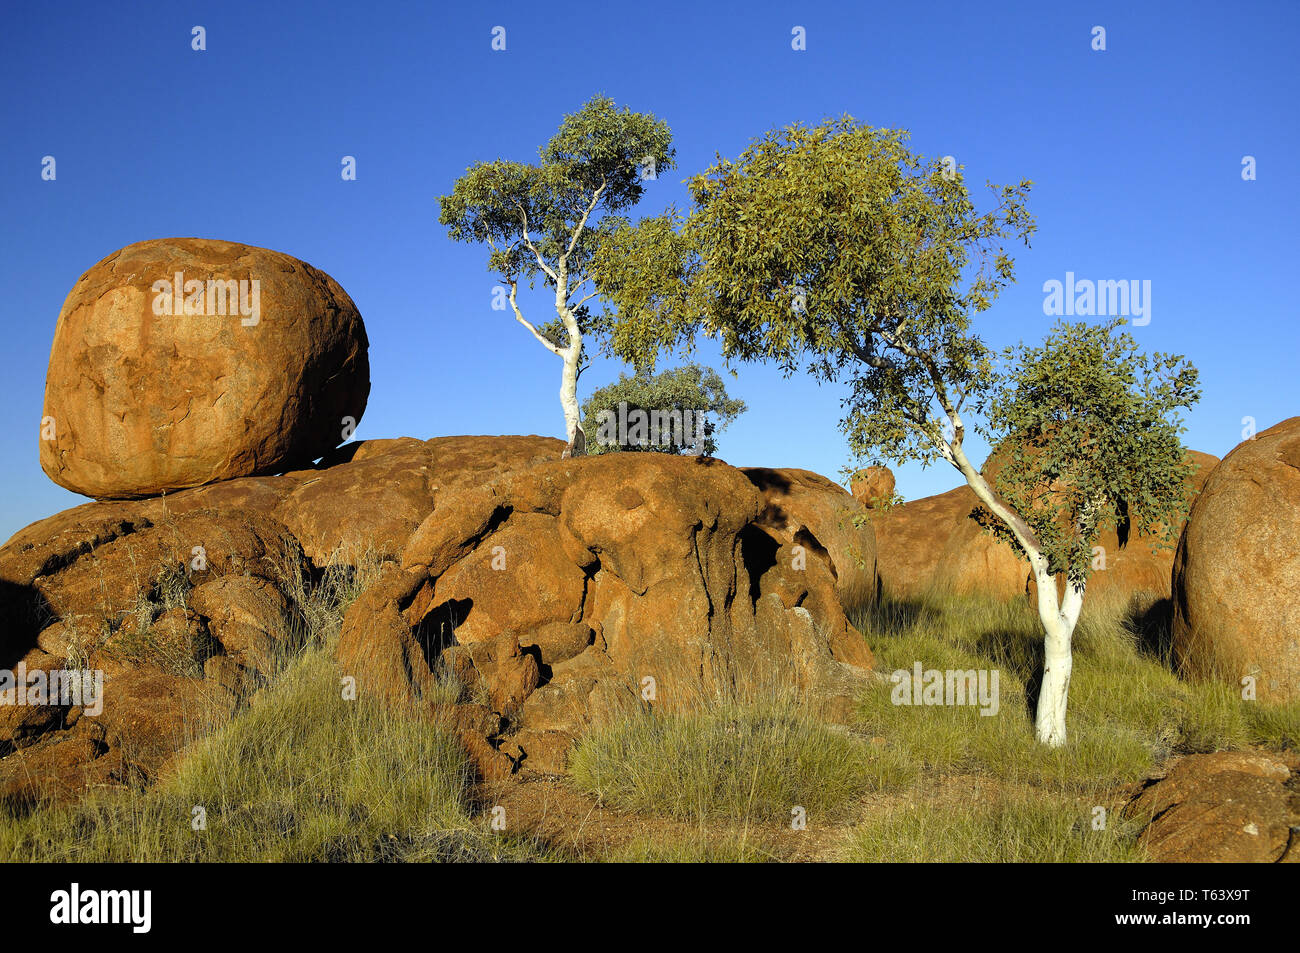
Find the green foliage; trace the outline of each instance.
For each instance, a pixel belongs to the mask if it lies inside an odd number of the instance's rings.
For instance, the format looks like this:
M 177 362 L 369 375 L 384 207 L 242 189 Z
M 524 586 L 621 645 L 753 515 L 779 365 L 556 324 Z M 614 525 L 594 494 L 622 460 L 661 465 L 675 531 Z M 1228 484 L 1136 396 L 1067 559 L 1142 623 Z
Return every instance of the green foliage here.
M 687 217 L 672 214 L 614 231 L 599 268 L 620 317 L 610 347 L 630 359 L 648 362 L 647 352 L 689 343 L 699 334 L 719 338 L 726 360 L 774 360 L 789 374 L 802 368 L 816 379 L 848 386 L 841 425 L 856 456 L 898 462 L 947 460 L 979 491 L 984 485 L 962 450 L 970 416 L 993 444 L 1009 441 L 1013 458 L 1000 474 L 996 490 L 1011 508 L 986 521 L 1019 544 L 1040 546 L 1052 572 L 1085 579 L 1096 534 L 1107 525 L 1170 533 L 1185 511 L 1185 464 L 1176 411 L 1198 399 L 1195 370 L 1181 357 L 1140 355 L 1130 335 L 1112 334 L 1116 326 L 1061 326 L 1041 348 L 1011 351 L 1006 371 L 971 327 L 972 317 L 988 309 L 1015 274 L 1007 244 L 1029 239 L 1036 227 L 1025 205 L 1031 182 L 993 187 L 994 207 L 978 211 L 957 166 L 909 152 L 906 132 L 863 126 L 846 117 L 809 129 L 798 124 L 765 134 L 734 160 L 723 159 L 689 183 L 695 207 Z
M 605 281 L 625 328 L 616 330 L 613 348 L 623 356 L 690 341 L 697 332 L 719 338 L 727 359 L 777 361 L 791 374 L 803 363 L 816 378 L 852 385 L 844 426 L 855 449 L 876 447 L 892 459 L 933 459 L 937 451 L 918 429 L 930 426 L 928 407 L 939 383 L 972 393 L 988 383 L 991 359 L 980 340 L 967 334 L 970 313 L 986 310 L 1014 274 L 1003 240 L 1028 237 L 1035 227 L 1023 204 L 1031 183 L 995 188 L 997 206 L 977 213 L 960 172 L 940 160 L 926 160 L 906 150 L 906 132 L 864 126 L 847 117 L 812 128 L 796 125 L 766 134 L 735 160 L 721 159 L 689 184 L 696 207 L 686 219 L 671 215 L 616 234 L 601 268 L 614 273 Z
M 717 448 L 714 436 L 746 409 L 743 400 L 728 398 L 723 379 L 714 369 L 693 364 L 654 374 L 642 367 L 632 377 L 622 373 L 618 381 L 593 393 L 583 406 L 584 431 L 588 434 L 587 452 L 593 454 L 623 450 L 680 453 L 687 448 L 681 443 L 674 443 L 620 446 L 616 443 L 604 444 L 598 440 L 602 412 L 608 412 L 618 419 L 620 403 L 626 403 L 628 414 L 635 410 L 684 414 L 689 411 L 692 422 L 697 414 L 703 414 L 704 453 L 713 456 Z M 693 423 L 685 437 L 688 443 L 696 429 Z
M 680 345 L 686 354 L 693 350 L 695 325 L 690 316 L 698 262 L 683 216 L 672 209 L 661 215 L 645 218 L 634 225 L 627 221 L 613 222 L 603 235 L 600 253 L 591 264 L 594 279 L 610 309 L 605 318 L 608 351 L 627 363 L 653 371 L 660 352 Z
M 557 292 L 557 302 L 578 311 L 594 256 L 607 233 L 628 224 L 617 213 L 635 206 L 643 196 L 643 171 L 652 168 L 657 175 L 674 167 L 674 156 L 668 124 L 650 114 L 616 109 L 611 99 L 597 96 L 565 119 L 554 137 L 540 149 L 540 163 L 530 164 L 501 159 L 476 163 L 455 183 L 451 194 L 440 197 L 440 220 L 453 240 L 487 244 L 491 249 L 487 268 L 511 283 L 522 279 L 532 285 L 539 276 Z M 584 308 L 581 317 L 593 319 Z M 559 338 L 559 327 L 551 330 Z
M 454 185 L 452 194 L 440 197 L 440 220 L 453 240 L 489 245 L 488 269 L 502 276 L 516 320 L 563 362 L 560 395 L 568 441 L 565 455 L 582 455 L 585 445 L 577 400 L 577 383 L 586 353 L 584 337 L 607 338 L 612 322 L 608 312 L 593 313 L 587 303 L 603 293 L 592 270 L 602 245 L 611 234 L 629 226 L 619 214 L 641 200 L 644 182 L 673 167 L 674 153 L 667 124 L 649 114 L 616 109 L 611 99 L 597 96 L 565 119 L 556 135 L 540 151 L 539 165 L 500 160 L 475 164 Z M 517 298 L 520 280 L 533 287 L 539 276 L 554 293 L 555 319 L 547 323 L 526 319 Z
M 1064 572 L 1071 582 L 1086 580 L 1091 568 L 1091 549 L 1101 529 L 1116 527 L 1123 542 L 1132 530 L 1172 546 L 1190 503 L 1189 479 L 1195 466 L 1185 456 L 1177 411 L 1198 400 L 1197 372 L 1184 357 L 1158 353 L 1144 356 L 1130 333 L 1116 333 L 1122 318 L 1103 325 L 1059 323 L 1042 347 L 1020 346 L 1006 350 L 1007 367 L 988 403 L 986 433 L 1003 442 L 1002 464 L 993 483 L 998 494 L 1030 525 L 1053 574 Z M 1016 542 L 1006 525 L 986 514 L 985 525 L 1016 546 Z

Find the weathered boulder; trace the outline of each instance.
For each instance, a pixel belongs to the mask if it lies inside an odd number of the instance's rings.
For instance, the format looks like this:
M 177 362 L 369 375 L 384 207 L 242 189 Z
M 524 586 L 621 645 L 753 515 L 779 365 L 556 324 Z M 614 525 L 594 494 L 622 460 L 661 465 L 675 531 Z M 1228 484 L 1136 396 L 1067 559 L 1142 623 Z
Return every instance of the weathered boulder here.
M 1254 439 L 1239 444 L 1209 475 L 1181 535 L 1173 570 L 1173 646 L 1176 662 L 1190 675 L 1221 678 L 1236 686 L 1248 675 L 1255 679 L 1258 699 L 1283 701 L 1300 698 L 1300 417 L 1293 417 L 1257 434 Z
M 356 306 L 334 279 L 306 263 L 279 252 L 231 242 L 193 238 L 141 241 L 111 254 L 82 275 L 65 300 L 56 326 L 47 376 L 40 458 L 44 471 L 60 486 L 99 499 L 143 497 L 236 477 L 273 473 L 308 464 L 340 443 L 349 417 L 354 425 L 362 416 L 370 388 L 366 333 Z
M 1007 600 L 1023 593 L 1029 569 L 1013 548 L 985 531 L 973 517 L 980 503 L 969 486 L 960 486 L 947 492 L 872 512 L 876 533 L 878 557 L 877 562 L 882 591 L 896 599 L 914 598 L 932 590 L 964 595 L 985 594 Z
M 776 531 L 782 540 L 811 548 L 829 560 L 841 603 L 846 610 L 853 611 L 874 604 L 877 592 L 877 542 L 874 528 L 867 518 L 865 506 L 838 484 L 819 474 L 799 469 L 746 468 L 743 472 L 762 493 L 764 509 L 758 522 Z
M 0 796 L 18 802 L 36 796 L 75 796 L 87 785 L 155 778 L 182 747 L 227 719 L 238 702 L 234 673 L 244 673 L 248 691 L 276 659 L 276 639 L 284 637 L 286 604 L 271 580 L 295 566 L 284 526 L 252 512 L 237 516 L 201 509 L 174 515 L 151 506 L 149 502 L 81 506 L 27 528 L 0 548 L 0 585 L 6 595 L 0 668 L 25 670 L 29 677 L 50 683 L 56 671 L 66 686 L 69 672 L 89 673 L 75 679 L 81 690 L 47 694 L 45 705 L 20 707 L 0 706 Z M 41 765 L 51 773 L 52 787 L 27 783 L 21 776 Z M 13 756 L 30 748 L 34 754 L 15 761 Z
M 1300 796 L 1294 793 L 1300 761 L 1294 754 L 1262 752 L 1223 752 L 1182 757 L 1161 777 L 1149 780 L 1147 785 L 1124 809 L 1124 814 L 1147 823 L 1138 841 L 1157 862 L 1300 862 L 1300 841 L 1293 832 L 1300 829 Z
M 409 537 L 431 513 L 437 496 L 480 485 L 505 475 L 561 456 L 565 442 L 540 436 L 448 436 L 422 441 L 411 438 L 366 441 L 344 447 L 325 457 L 317 468 L 285 475 L 296 483 L 276 509 L 276 516 L 296 535 L 308 557 L 321 566 L 332 558 L 350 559 L 367 550 L 380 558 L 397 559 Z
M 817 534 L 839 528 L 829 514 L 801 501 L 786 522 L 771 519 L 769 503 L 746 474 L 717 460 L 631 453 L 561 461 L 561 441 L 532 437 L 372 441 L 341 449 L 310 470 L 236 479 L 150 499 L 86 504 L 28 526 L 0 548 L 0 607 L 4 620 L 0 667 L 83 668 L 103 673 L 102 712 L 65 700 L 0 710 L 0 798 L 29 799 L 37 794 L 22 772 L 48 771 L 54 796 L 75 796 L 88 785 L 149 780 L 168 768 L 183 745 L 219 724 L 243 701 L 251 702 L 306 618 L 288 598 L 332 561 L 348 563 L 354 542 L 387 559 L 379 578 L 352 603 L 336 647 L 342 674 L 354 676 L 357 687 L 449 725 L 489 780 L 519 769 L 562 770 L 569 746 L 590 724 L 646 703 L 670 710 L 770 682 L 794 689 L 832 718 L 845 719 L 873 661 L 869 648 L 847 619 L 837 595 L 839 539 L 825 545 Z M 851 497 L 819 488 L 836 506 Z M 340 497 L 330 520 L 319 516 Z
M 418 704 L 449 674 L 466 687 L 462 703 L 479 701 L 504 718 L 504 734 L 484 739 L 516 763 L 543 770 L 560 770 L 569 744 L 593 722 L 644 703 L 670 711 L 691 707 L 707 696 L 768 678 L 801 691 L 831 717 L 845 717 L 873 659 L 861 635 L 850 625 L 836 595 L 836 574 L 825 547 L 803 522 L 799 530 L 815 552 L 802 554 L 763 518 L 765 503 L 748 475 L 717 460 L 646 454 L 614 454 L 545 463 L 481 486 L 439 497 L 432 514 L 410 538 L 402 558 L 404 579 L 426 578 L 418 590 L 376 605 L 364 596 L 348 614 L 338 652 L 342 671 L 360 673 L 360 688 Z M 480 766 L 486 776 L 500 765 Z

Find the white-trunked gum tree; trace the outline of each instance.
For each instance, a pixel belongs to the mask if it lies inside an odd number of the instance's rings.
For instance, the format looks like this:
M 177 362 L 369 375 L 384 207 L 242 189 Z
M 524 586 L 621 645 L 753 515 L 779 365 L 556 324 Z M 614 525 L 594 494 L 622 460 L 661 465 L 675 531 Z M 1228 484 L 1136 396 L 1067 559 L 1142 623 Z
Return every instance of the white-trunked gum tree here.
M 673 167 L 674 153 L 668 124 L 650 114 L 617 109 L 611 99 L 597 95 L 564 121 L 555 136 L 540 149 L 540 163 L 529 164 L 501 159 L 473 164 L 455 183 L 451 194 L 440 197 L 440 220 L 453 240 L 489 245 L 488 270 L 501 275 L 515 319 L 562 362 L 560 399 L 565 419 L 566 457 L 583 455 L 585 446 L 576 387 L 584 356 L 584 337 L 601 331 L 603 316 L 593 314 L 587 303 L 600 294 L 592 281 L 591 268 L 605 234 L 628 223 L 616 214 L 635 206 L 642 198 L 645 183 Z M 533 287 L 539 278 L 554 295 L 554 319 L 535 323 L 526 318 L 517 296 L 521 280 Z
M 855 455 L 900 463 L 945 461 L 959 471 L 981 502 L 981 522 L 1021 551 L 1037 584 L 1037 608 L 1044 632 L 1044 660 L 1036 713 L 1036 737 L 1048 747 L 1064 746 L 1074 629 L 1078 622 L 1098 534 L 1108 526 L 1169 537 L 1187 510 L 1189 471 L 1177 411 L 1198 399 L 1196 371 L 1181 356 L 1143 355 L 1119 321 L 1057 325 L 1040 348 L 1013 347 L 1000 359 L 970 327 L 1015 277 L 1007 240 L 1028 241 L 1036 226 L 1024 206 L 1031 183 L 993 188 L 994 208 L 978 213 L 952 157 L 928 160 L 907 150 L 905 132 L 863 126 L 846 117 L 811 128 L 797 125 L 767 133 L 735 160 L 722 159 L 690 182 L 694 206 L 686 216 L 649 219 L 614 235 L 598 268 L 620 317 L 612 339 L 615 353 L 686 344 L 703 335 L 718 340 L 727 361 L 777 361 L 789 376 L 798 370 L 847 387 L 841 426 Z M 965 453 L 968 430 L 1000 448 L 997 474 L 981 473 Z

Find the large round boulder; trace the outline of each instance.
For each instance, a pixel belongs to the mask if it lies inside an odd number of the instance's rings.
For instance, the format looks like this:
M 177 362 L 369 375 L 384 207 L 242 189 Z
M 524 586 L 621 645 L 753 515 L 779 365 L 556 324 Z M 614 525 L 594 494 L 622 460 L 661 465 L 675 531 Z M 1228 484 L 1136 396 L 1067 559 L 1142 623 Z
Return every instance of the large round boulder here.
M 1184 528 L 1173 567 L 1173 646 L 1176 660 L 1185 672 L 1204 677 L 1220 677 L 1236 685 L 1246 676 L 1254 677 L 1259 700 L 1300 699 L 1300 417 L 1292 417 L 1240 444 L 1210 473 Z
M 981 504 L 973 491 L 964 485 L 947 492 L 876 511 L 873 516 L 878 548 L 878 566 L 882 591 L 894 599 L 907 600 L 935 592 L 969 595 L 981 594 L 1010 600 L 1023 592 L 1029 567 L 1011 545 L 987 532 L 974 517 Z
M 47 377 L 40 447 L 41 466 L 54 482 L 98 500 L 138 498 L 237 477 L 275 473 L 310 463 L 341 443 L 362 416 L 370 388 L 366 333 L 355 304 L 332 277 L 284 253 L 231 242 L 193 238 L 172 238 L 133 243 L 99 262 L 80 278 L 65 301 L 56 326 Z

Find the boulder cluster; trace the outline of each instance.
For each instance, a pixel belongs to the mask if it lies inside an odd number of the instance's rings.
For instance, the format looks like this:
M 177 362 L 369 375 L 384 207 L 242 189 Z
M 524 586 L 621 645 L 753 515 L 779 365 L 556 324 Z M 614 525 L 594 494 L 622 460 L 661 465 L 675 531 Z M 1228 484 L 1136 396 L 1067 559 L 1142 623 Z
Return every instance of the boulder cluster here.
M 228 242 L 172 238 L 128 246 L 91 268 L 73 288 L 58 319 L 50 361 L 40 453 L 42 467 L 57 483 L 96 499 L 18 531 L 0 550 L 0 669 L 31 673 L 60 669 L 103 673 L 97 705 L 57 698 L 0 706 L 0 802 L 20 802 L 157 777 L 184 746 L 257 697 L 278 661 L 312 626 L 297 598 L 328 572 L 374 568 L 374 580 L 348 608 L 335 649 L 340 675 L 357 690 L 452 724 L 484 776 L 563 771 L 572 745 L 591 725 L 641 708 L 672 712 L 714 695 L 736 696 L 772 680 L 832 720 L 847 720 L 874 656 L 851 620 L 882 596 L 905 601 L 935 590 L 1023 599 L 1032 587 L 1020 556 L 980 528 L 969 488 L 898 504 L 893 473 L 881 466 L 858 472 L 849 492 L 823 476 L 800 469 L 736 468 L 716 459 L 636 453 L 562 460 L 563 442 L 538 436 L 469 436 L 348 442 L 370 393 L 366 332 L 354 303 L 330 276 L 287 255 Z M 1300 418 L 1291 418 L 1238 447 L 1223 460 L 1188 451 L 1198 466 L 1187 493 L 1196 500 L 1176 551 L 1105 535 L 1105 568 L 1094 575 L 1088 597 L 1171 603 L 1174 657 L 1192 676 L 1257 680 L 1261 701 L 1300 698 Z M 1143 804 L 1196 803 L 1199 780 L 1172 775 Z M 1281 769 L 1232 763 L 1231 770 L 1273 785 Z M 1153 843 L 1178 843 L 1176 832 L 1150 834 Z
M 780 679 L 833 719 L 846 720 L 873 658 L 862 636 L 850 623 L 841 604 L 863 573 L 835 521 L 853 517 L 853 498 L 833 484 L 823 487 L 801 471 L 742 471 L 713 459 L 631 453 L 546 462 L 509 474 L 494 483 L 445 494 L 408 540 L 400 561 L 348 611 L 337 654 L 342 669 L 357 676 L 362 689 L 416 704 L 439 697 L 439 673 L 454 672 L 480 701 L 455 712 L 467 745 L 486 774 L 507 774 L 521 767 L 558 772 L 571 745 L 593 721 L 648 705 L 662 711 L 686 709 L 706 695 L 741 693 L 757 679 Z M 873 536 L 869 528 L 856 531 L 866 566 L 874 563 Z
M 340 672 L 362 691 L 411 704 L 454 724 L 483 774 L 561 769 L 570 743 L 594 720 L 632 704 L 671 709 L 708 693 L 743 691 L 759 677 L 781 680 L 831 717 L 845 718 L 873 656 L 845 614 L 876 599 L 875 542 L 861 506 L 839 485 L 804 470 L 739 470 L 717 460 L 632 454 L 561 460 L 562 441 L 539 437 L 450 437 L 341 443 L 362 413 L 369 388 L 365 330 L 351 300 L 328 275 L 286 255 L 226 242 L 176 239 L 132 245 L 96 265 L 76 284 L 59 318 L 48 376 L 41 460 L 54 480 L 98 500 L 34 523 L 0 547 L 0 668 L 23 672 L 69 670 L 102 672 L 101 712 L 63 698 L 0 707 L 0 799 L 13 802 L 154 777 L 175 761 L 176 753 L 257 695 L 278 660 L 310 626 L 293 596 L 328 571 L 379 565 L 378 579 L 349 609 L 337 647 Z M 211 281 L 260 282 L 257 321 L 206 312 L 205 288 Z M 159 282 L 194 292 L 195 301 L 159 301 Z

